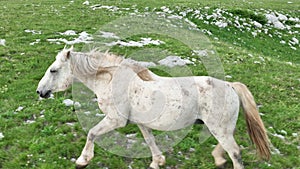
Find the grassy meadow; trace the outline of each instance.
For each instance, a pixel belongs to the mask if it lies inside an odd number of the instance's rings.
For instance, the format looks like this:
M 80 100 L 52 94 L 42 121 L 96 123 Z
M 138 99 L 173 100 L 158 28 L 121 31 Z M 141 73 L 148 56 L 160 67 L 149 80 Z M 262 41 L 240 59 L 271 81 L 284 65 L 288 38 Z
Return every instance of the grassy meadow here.
M 62 101 L 73 96 L 71 90 L 54 94 L 54 99 L 48 99 L 40 100 L 35 91 L 39 81 L 48 67 L 54 60 L 57 53 L 64 48 L 65 43 L 57 39 L 64 38 L 71 40 L 77 37 L 79 33 L 86 32 L 92 35 L 103 25 L 123 16 L 142 14 L 146 12 L 163 13 L 167 15 L 179 16 L 182 20 L 186 19 L 196 25 L 198 29 L 208 37 L 221 61 L 227 81 L 239 81 L 246 84 L 252 92 L 257 102 L 272 145 L 272 159 L 266 162 L 258 159 L 255 153 L 255 148 L 251 143 L 246 130 L 246 125 L 242 114 L 238 120 L 235 138 L 242 149 L 242 157 L 246 168 L 253 169 L 300 169 L 300 66 L 300 20 L 300 2 L 296 0 L 254 0 L 250 1 L 228 0 L 215 0 L 209 1 L 185 0 L 141 1 L 137 0 L 113 1 L 105 0 L 101 1 L 91 0 L 87 3 L 83 0 L 53 0 L 49 1 L 39 0 L 0 0 L 0 127 L 0 169 L 27 168 L 49 169 L 56 168 L 75 168 L 74 160 L 79 156 L 86 140 L 86 133 L 81 127 L 73 107 L 66 107 Z M 202 127 L 196 124 L 190 133 L 178 144 L 164 154 L 167 162 L 162 168 L 170 169 L 201 168 L 207 169 L 215 168 L 211 152 L 218 141 L 211 137 L 203 143 L 199 143 L 199 131 Z M 91 169 L 98 168 L 120 169 L 131 168 L 148 168 L 152 158 L 129 158 L 118 156 L 106 151 L 99 146 L 95 146 L 95 156 L 87 168 Z M 157 47 L 162 49 L 167 48 L 183 58 L 189 58 L 193 57 L 180 42 L 174 41 L 155 35 L 150 35 L 155 39 L 162 39 L 166 43 Z M 194 75 L 208 75 L 200 60 L 188 66 Z M 272 14 L 283 17 L 280 21 L 285 28 L 277 28 L 271 24 L 265 14 Z M 116 47 L 111 50 L 117 54 L 128 56 L 139 47 Z M 134 125 L 130 125 L 121 131 L 129 134 L 138 132 Z M 68 30 L 73 30 L 78 34 L 69 36 L 60 34 Z M 73 44 L 78 52 L 84 47 L 84 43 Z M 101 4 L 106 7 L 93 9 L 93 5 Z M 228 156 L 229 161 L 225 168 L 233 168 Z M 158 46 L 150 45 L 143 48 L 155 48 Z M 165 74 L 158 69 L 155 73 Z M 132 36 L 133 40 L 140 38 Z M 54 43 L 50 39 L 56 39 Z

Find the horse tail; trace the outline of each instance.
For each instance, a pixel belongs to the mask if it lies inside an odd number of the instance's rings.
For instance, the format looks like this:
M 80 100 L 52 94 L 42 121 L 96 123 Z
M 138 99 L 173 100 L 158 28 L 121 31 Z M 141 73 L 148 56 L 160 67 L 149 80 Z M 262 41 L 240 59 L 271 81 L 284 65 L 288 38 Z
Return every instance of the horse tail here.
M 231 83 L 231 85 L 234 89 L 238 95 L 243 109 L 245 114 L 245 121 L 246 119 L 248 133 L 253 144 L 254 142 L 257 151 L 260 157 L 264 159 L 269 160 L 271 155 L 270 153 L 270 149 L 269 140 L 267 135 L 266 130 L 258 111 L 253 96 L 247 87 L 243 84 L 238 82 L 233 82 L 235 83 Z

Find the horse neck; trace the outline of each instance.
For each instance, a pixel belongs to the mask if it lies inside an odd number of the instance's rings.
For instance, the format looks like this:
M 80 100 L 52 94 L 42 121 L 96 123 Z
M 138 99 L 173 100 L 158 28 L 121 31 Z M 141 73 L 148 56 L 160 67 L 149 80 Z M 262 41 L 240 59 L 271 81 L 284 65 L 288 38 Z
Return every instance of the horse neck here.
M 72 69 L 73 76 L 83 83 L 83 84 L 96 93 L 98 91 L 97 90 L 109 88 L 109 84 L 113 77 L 114 72 L 116 71 L 121 64 L 120 64 L 123 59 L 123 58 L 112 55 L 105 53 L 95 52 L 87 53 L 73 52 L 72 55 L 70 64 Z
M 78 52 L 73 52 L 71 53 L 70 62 L 70 66 L 72 71 L 73 77 L 77 79 L 83 83 L 86 86 L 92 90 L 93 90 L 93 78 L 92 80 L 93 74 L 95 74 L 97 71 L 98 65 L 99 63 L 95 60 L 92 58 L 87 55 L 89 54 Z
M 123 84 L 129 80 L 145 81 L 149 81 L 153 80 L 153 75 L 148 69 L 138 65 L 127 61 L 120 57 L 106 53 L 95 52 L 86 54 L 86 53 L 73 52 L 71 58 L 71 65 L 73 76 L 79 80 L 83 83 L 89 88 L 97 94 L 101 90 L 108 90 L 108 88 L 111 88 L 110 85 L 119 84 Z

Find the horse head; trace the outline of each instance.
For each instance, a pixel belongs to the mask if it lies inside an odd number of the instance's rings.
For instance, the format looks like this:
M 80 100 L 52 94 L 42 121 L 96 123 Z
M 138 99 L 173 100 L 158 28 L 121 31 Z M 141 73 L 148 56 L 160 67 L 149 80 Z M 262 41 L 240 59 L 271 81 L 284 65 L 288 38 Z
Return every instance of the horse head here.
M 65 49 L 65 47 L 62 51 L 57 54 L 56 59 L 47 70 L 44 75 L 42 79 L 40 81 L 37 88 L 37 92 L 41 98 L 46 98 L 50 97 L 51 93 L 66 90 L 70 85 L 72 81 L 72 73 L 70 65 L 70 61 L 71 53 L 73 49 L 73 47 L 69 48 L 71 49 Z

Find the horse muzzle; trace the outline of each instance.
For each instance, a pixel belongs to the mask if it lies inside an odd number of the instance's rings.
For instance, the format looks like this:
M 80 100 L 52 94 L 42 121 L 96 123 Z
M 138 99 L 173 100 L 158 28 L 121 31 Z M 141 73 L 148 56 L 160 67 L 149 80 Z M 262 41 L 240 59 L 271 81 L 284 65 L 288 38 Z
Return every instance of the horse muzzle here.
M 40 90 L 35 91 L 37 92 L 37 95 L 38 93 L 40 97 L 45 98 L 49 98 L 51 95 L 52 91 L 50 90 L 48 90 L 44 91 Z

